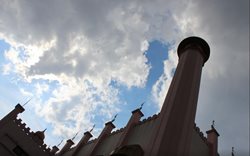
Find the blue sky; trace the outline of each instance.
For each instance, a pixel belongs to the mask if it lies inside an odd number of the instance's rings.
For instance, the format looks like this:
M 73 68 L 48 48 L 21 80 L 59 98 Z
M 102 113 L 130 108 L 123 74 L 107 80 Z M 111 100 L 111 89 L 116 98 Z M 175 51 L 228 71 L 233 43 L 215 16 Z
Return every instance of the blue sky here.
M 50 146 L 59 143 L 62 138 L 66 139 L 74 136 L 76 132 L 81 131 L 75 141 L 79 140 L 83 132 L 91 128 L 93 124 L 97 125 L 93 133 L 97 137 L 103 127 L 105 122 L 110 121 L 117 112 L 119 114 L 114 124 L 119 128 L 125 126 L 133 110 L 139 107 L 142 102 L 146 102 L 142 110 L 146 118 L 159 112 L 178 61 L 176 49 L 180 41 L 185 38 L 193 35 L 203 37 L 211 47 L 211 56 L 203 68 L 196 119 L 197 124 L 203 132 L 209 129 L 212 120 L 216 121 L 216 127 L 220 134 L 219 143 L 220 156 L 225 156 L 229 154 L 233 145 L 238 155 L 249 152 L 249 34 L 249 1 L 241 0 L 237 1 L 231 0 L 191 1 L 179 0 L 173 1 L 157 0 L 153 2 L 149 0 L 141 1 L 99 1 L 93 0 L 88 3 L 84 1 L 63 1 L 59 2 L 47 0 L 42 1 L 18 1 L 11 3 L 7 0 L 2 0 L 0 7 L 0 103 L 1 107 L 0 118 L 14 108 L 17 103 L 23 103 L 32 98 L 29 104 L 25 106 L 26 111 L 20 116 L 33 131 L 47 129 L 45 142 Z
M 140 107 L 141 103 L 145 102 L 143 110 L 145 117 L 151 116 L 152 115 L 159 111 L 159 109 L 155 103 L 151 94 L 152 87 L 158 79 L 163 73 L 163 62 L 167 57 L 168 48 L 169 47 L 158 41 L 153 41 L 149 43 L 149 47 L 147 51 L 145 51 L 145 55 L 148 60 L 147 64 L 151 66 L 147 80 L 147 81 L 144 87 L 133 87 L 129 88 L 114 81 L 111 82 L 110 85 L 119 89 L 119 96 L 120 100 L 123 104 L 119 107 L 121 111 L 118 112 L 114 111 L 113 114 L 114 115 L 118 113 L 117 121 L 115 123 L 118 129 L 125 126 L 131 114 L 131 111 L 139 107 Z M 2 94 L 1 99 L 1 105 L 4 106 L 1 112 L 1 117 L 14 108 L 15 104 L 19 103 L 24 104 L 27 100 L 34 97 L 29 97 L 25 96 L 20 93 L 20 88 L 24 88 L 27 90 L 33 90 L 36 83 L 48 83 L 52 87 L 57 87 L 56 82 L 52 82 L 41 80 L 34 80 L 30 83 L 27 83 L 20 80 L 16 80 L 19 78 L 13 74 L 4 75 L 6 74 L 1 73 L 0 79 L 1 91 Z M 27 106 L 25 106 L 26 111 L 20 117 L 31 127 L 33 131 L 39 130 L 47 128 L 47 133 L 51 133 L 53 126 L 45 121 L 40 117 L 34 114 L 33 110 L 28 106 L 33 103 L 32 99 Z M 10 45 L 2 40 L 0 41 L 1 49 L 0 53 L 1 55 L 1 67 L 9 62 L 5 57 L 4 53 L 10 49 Z M 102 120 L 103 116 L 96 115 L 92 121 L 98 128 L 102 128 L 106 121 Z M 55 144 L 65 137 L 62 136 L 55 136 L 48 139 L 47 138 L 48 144 Z M 45 101 L 51 96 L 51 92 L 44 92 L 41 98 Z M 30 118 L 31 115 L 34 118 Z
M 149 43 L 148 51 L 147 49 L 144 54 L 147 59 L 146 65 L 147 63 L 150 67 L 149 73 L 144 87 L 133 87 L 129 88 L 115 81 L 111 81 L 110 86 L 114 87 L 119 89 L 119 98 L 121 103 L 124 103 L 119 106 L 120 111 L 114 111 L 112 115 L 118 114 L 116 123 L 117 129 L 125 126 L 130 116 L 132 111 L 140 107 L 142 103 L 144 103 L 143 112 L 146 118 L 154 114 L 159 112 L 159 108 L 153 98 L 152 93 L 152 88 L 164 71 L 164 66 L 163 62 L 168 58 L 168 46 L 160 41 L 155 40 Z M 33 110 L 28 107 L 33 104 L 32 97 L 23 96 L 21 92 L 20 94 L 20 89 L 24 88 L 29 91 L 34 90 L 35 83 L 44 83 L 49 84 L 51 88 L 57 87 L 56 82 L 51 82 L 43 80 L 34 80 L 30 83 L 25 82 L 18 79 L 17 75 L 11 74 L 5 74 L 1 73 L 1 85 L 2 98 L 1 100 L 4 106 L 4 111 L 1 112 L 1 118 L 8 112 L 18 103 L 23 104 L 30 99 L 31 100 L 26 107 L 25 105 L 26 112 L 20 115 L 28 122 L 35 125 L 31 125 L 33 129 L 38 130 L 42 128 L 47 128 L 49 133 L 53 128 L 50 124 L 45 122 L 42 118 L 38 116 L 34 116 L 35 120 L 28 117 L 33 114 Z M 10 45 L 3 40 L 0 41 L 1 47 L 1 66 L 10 62 L 5 58 L 4 53 L 10 49 Z M 97 116 L 91 121 L 98 126 L 96 127 L 102 128 L 105 122 L 102 121 L 103 116 Z M 41 97 L 42 100 L 46 101 L 52 93 L 49 91 L 43 93 Z M 56 140 L 61 137 L 56 137 L 47 141 L 52 141 L 52 144 Z M 6 103 L 11 104 L 6 106 Z

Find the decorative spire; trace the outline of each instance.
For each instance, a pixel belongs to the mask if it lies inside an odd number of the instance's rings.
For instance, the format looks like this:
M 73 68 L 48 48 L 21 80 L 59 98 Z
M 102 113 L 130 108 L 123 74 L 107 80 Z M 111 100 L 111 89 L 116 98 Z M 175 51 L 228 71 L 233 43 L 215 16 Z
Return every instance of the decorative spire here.
M 95 127 L 95 123 L 90 130 L 89 132 L 91 133 Z
M 139 108 L 140 111 L 145 103 L 145 101 L 144 101 Z
M 58 147 L 61 145 L 64 139 L 63 138 L 57 146 Z
M 215 126 L 215 121 L 213 119 L 211 127 L 214 128 Z
M 232 147 L 232 156 L 234 156 L 234 147 Z
M 28 104 L 31 100 L 33 98 L 31 98 L 21 106 L 23 107 Z
M 44 134 L 47 129 L 46 127 L 43 131 L 38 131 L 33 134 L 39 138 L 39 139 L 43 141 L 45 138 L 45 134 Z
M 117 113 L 111 121 L 112 122 L 114 122 L 118 114 Z
M 71 140 L 74 140 L 77 135 L 78 135 L 79 131 L 78 131 Z

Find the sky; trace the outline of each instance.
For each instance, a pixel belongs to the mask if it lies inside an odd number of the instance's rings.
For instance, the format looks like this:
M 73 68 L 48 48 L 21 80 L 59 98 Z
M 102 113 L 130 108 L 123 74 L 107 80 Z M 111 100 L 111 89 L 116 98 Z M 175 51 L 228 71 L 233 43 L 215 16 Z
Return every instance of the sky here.
M 221 156 L 230 155 L 232 146 L 235 148 L 235 155 L 244 156 L 249 154 L 249 0 L 243 0 L 154 0 L 129 0 L 125 1 L 117 0 L 42 0 L 10 0 L 0 0 L 0 107 L 0 119 L 12 110 L 17 103 L 23 104 L 30 99 L 32 100 L 25 106 L 25 112 L 18 116 L 34 131 L 46 129 L 45 143 L 50 146 L 57 145 L 63 138 L 64 142 L 79 132 L 74 142 L 78 141 L 85 131 L 90 130 L 95 123 L 94 136 L 97 137 L 106 122 L 111 120 L 118 113 L 115 123 L 117 128 L 124 127 L 129 119 L 132 111 L 145 102 L 142 110 L 146 118 L 159 112 L 178 62 L 176 50 L 181 40 L 190 36 L 198 36 L 206 40 L 210 46 L 211 52 L 210 58 L 203 67 L 198 104 L 195 122 L 201 129 L 205 133 L 210 127 L 212 120 L 215 120 L 215 126 L 220 135 L 219 140 L 219 152 Z

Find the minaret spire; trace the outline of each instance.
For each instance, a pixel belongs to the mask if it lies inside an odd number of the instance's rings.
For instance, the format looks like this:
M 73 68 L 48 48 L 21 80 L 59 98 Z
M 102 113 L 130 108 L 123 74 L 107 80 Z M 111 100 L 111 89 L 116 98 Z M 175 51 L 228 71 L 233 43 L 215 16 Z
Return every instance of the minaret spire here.
M 215 121 L 213 119 L 211 127 L 214 128 L 215 126 Z
M 140 106 L 139 109 L 140 111 L 142 109 L 145 103 L 144 101 Z
M 76 137 L 78 135 L 79 131 L 72 137 L 71 141 L 72 140 L 73 141 Z
M 89 132 L 91 133 L 95 127 L 95 123 L 90 130 Z
M 114 122 L 118 115 L 117 113 L 111 121 L 112 122 Z
M 61 145 L 64 139 L 63 138 L 57 146 L 58 147 Z
M 26 102 L 21 106 L 23 107 L 29 103 L 32 99 L 31 97 L 27 102 Z

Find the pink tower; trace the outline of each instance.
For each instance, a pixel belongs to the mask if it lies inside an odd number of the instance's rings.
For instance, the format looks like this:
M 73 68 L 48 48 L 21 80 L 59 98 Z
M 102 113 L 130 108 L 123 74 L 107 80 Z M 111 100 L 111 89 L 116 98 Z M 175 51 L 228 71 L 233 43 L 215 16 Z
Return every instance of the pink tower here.
M 179 45 L 177 50 L 179 61 L 172 81 L 161 110 L 159 117 L 159 123 L 157 131 L 152 138 L 152 142 L 150 144 L 151 148 L 149 154 L 146 156 L 188 156 L 190 152 L 192 130 L 194 123 L 197 105 L 198 95 L 199 91 L 202 68 L 204 64 L 208 59 L 210 54 L 210 49 L 208 44 L 202 39 L 198 37 L 190 37 L 183 40 Z

